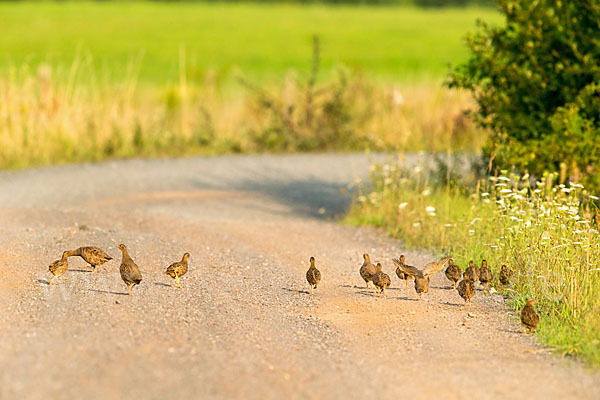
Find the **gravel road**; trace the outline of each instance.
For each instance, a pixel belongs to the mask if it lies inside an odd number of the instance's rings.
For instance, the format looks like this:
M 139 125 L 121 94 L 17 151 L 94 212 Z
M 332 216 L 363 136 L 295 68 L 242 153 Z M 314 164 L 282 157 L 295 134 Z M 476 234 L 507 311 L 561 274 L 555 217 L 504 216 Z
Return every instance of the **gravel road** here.
M 417 301 L 413 287 L 404 288 L 395 275 L 390 259 L 404 252 L 409 263 L 419 266 L 432 259 L 432 255 L 403 249 L 402 244 L 375 230 L 343 226 L 334 220 L 347 209 L 349 198 L 341 193 L 356 179 L 368 176 L 368 155 L 237 156 L 167 160 L 135 160 L 0 173 L 0 362 L 0 399 L 168 399 L 393 398 L 553 398 L 600 399 L 600 374 L 586 371 L 579 363 L 552 356 L 535 342 L 535 337 L 520 334 L 519 322 L 505 310 L 501 296 L 477 294 L 468 310 L 441 272 L 435 276 L 425 301 Z M 116 258 L 93 273 L 80 258 L 71 258 L 68 279 L 50 287 L 47 266 L 64 251 L 85 245 L 97 245 Z M 384 298 L 365 288 L 358 273 L 364 251 L 375 261 L 381 261 L 393 284 Z M 121 255 L 116 244 L 124 242 L 143 273 L 143 280 L 130 297 L 118 273 Z M 191 253 L 189 273 L 180 280 L 185 289 L 178 289 L 164 272 L 167 265 L 180 259 L 185 250 Z M 324 280 L 312 297 L 304 277 L 310 255 L 315 257 Z

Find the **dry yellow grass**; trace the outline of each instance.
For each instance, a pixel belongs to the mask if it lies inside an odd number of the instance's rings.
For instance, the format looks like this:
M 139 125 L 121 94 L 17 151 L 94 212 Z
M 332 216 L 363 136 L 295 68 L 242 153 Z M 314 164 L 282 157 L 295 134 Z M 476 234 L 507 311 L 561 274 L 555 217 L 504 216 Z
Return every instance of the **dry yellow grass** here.
M 348 135 L 306 146 L 301 136 L 282 149 L 258 138 L 271 131 L 279 135 L 288 135 L 287 131 L 273 130 L 273 111 L 265 106 L 257 92 L 239 87 L 222 91 L 209 73 L 203 84 L 189 84 L 182 73 L 180 80 L 166 87 L 138 86 L 134 66 L 120 83 L 104 83 L 84 61 L 77 61 L 67 68 L 58 68 L 44 65 L 31 72 L 25 65 L 0 76 L 0 168 L 16 168 L 66 162 L 96 161 L 108 158 L 141 157 L 168 155 L 205 154 L 236 152 L 321 150 L 440 150 L 449 148 L 476 151 L 485 138 L 462 113 L 473 104 L 469 94 L 447 90 L 438 82 L 399 86 L 375 84 L 356 76 L 349 77 L 343 86 L 329 82 L 315 84 L 312 104 L 306 101 L 307 86 L 290 73 L 281 86 L 259 89 L 283 106 L 298 110 L 308 110 L 323 117 L 322 123 L 337 126 L 341 114 Z M 323 127 L 317 123 L 299 130 L 299 135 L 319 137 Z M 336 106 L 344 108 L 331 115 L 331 98 L 343 97 Z

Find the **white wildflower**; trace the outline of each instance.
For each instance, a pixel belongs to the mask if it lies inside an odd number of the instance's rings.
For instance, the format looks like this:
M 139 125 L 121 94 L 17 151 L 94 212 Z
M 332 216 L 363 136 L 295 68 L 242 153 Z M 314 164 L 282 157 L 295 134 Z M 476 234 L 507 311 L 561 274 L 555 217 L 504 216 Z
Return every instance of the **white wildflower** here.
M 404 207 L 408 206 L 408 202 L 403 202 L 399 204 L 398 208 L 401 209 L 406 208 Z

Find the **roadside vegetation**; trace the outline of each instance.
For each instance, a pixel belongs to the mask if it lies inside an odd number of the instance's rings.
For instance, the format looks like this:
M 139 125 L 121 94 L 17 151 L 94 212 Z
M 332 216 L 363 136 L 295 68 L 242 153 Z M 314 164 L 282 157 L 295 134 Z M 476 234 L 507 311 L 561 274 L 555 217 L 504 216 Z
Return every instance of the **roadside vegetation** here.
M 445 169 L 431 171 L 425 166 L 407 169 L 401 161 L 391 161 L 385 164 L 373 166 L 372 179 L 368 185 L 359 185 L 356 199 L 346 219 L 347 224 L 372 225 L 384 228 L 389 234 L 402 240 L 410 247 L 424 248 L 453 256 L 457 264 L 464 270 L 470 259 L 479 264 L 485 258 L 494 274 L 494 288 L 508 297 L 514 310 L 519 312 L 528 298 L 536 298 L 541 317 L 538 334 L 542 341 L 561 354 L 576 355 L 600 367 L 600 235 L 598 229 L 600 214 L 595 202 L 598 198 L 588 193 L 581 184 L 567 182 L 560 174 L 548 173 L 535 179 L 527 175 L 522 176 L 502 171 L 476 182 L 457 180 L 455 174 Z M 498 272 L 503 263 L 513 270 L 512 284 L 504 288 L 498 281 Z
M 430 174 L 421 167 L 408 172 L 397 162 L 375 166 L 370 184 L 362 188 L 347 219 L 349 223 L 381 226 L 410 245 L 452 254 L 460 266 L 486 259 L 497 277 L 500 266 L 504 263 L 515 272 L 510 286 L 502 287 L 497 281 L 495 287 L 509 298 L 514 309 L 519 311 L 528 298 L 535 297 L 541 314 L 538 337 L 559 353 L 578 356 L 600 367 L 600 226 L 599 198 L 592 193 L 599 193 L 598 169 L 600 120 L 598 104 L 598 65 L 595 61 L 600 53 L 600 28 L 600 6 L 597 2 L 541 0 L 499 0 L 499 7 L 506 17 L 505 26 L 491 27 L 483 23 L 478 31 L 467 38 L 472 54 L 468 62 L 455 68 L 448 82 L 452 86 L 470 90 L 478 104 L 472 115 L 480 127 L 489 129 L 488 139 L 483 149 L 485 167 L 475 166 L 468 175 L 452 168 L 448 159 Z

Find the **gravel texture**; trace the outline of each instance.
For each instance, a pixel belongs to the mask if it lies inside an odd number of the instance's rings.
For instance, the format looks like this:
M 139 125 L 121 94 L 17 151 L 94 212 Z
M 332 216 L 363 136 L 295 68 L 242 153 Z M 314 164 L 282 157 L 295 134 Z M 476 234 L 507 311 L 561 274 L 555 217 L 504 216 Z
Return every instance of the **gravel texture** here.
M 141 160 L 36 169 L 0 174 L 0 329 L 0 399 L 240 398 L 249 399 L 312 398 L 494 398 L 600 398 L 600 376 L 575 362 L 553 356 L 537 344 L 534 336 L 522 335 L 517 318 L 506 311 L 501 296 L 486 296 L 477 290 L 472 306 L 466 309 L 441 272 L 435 276 L 425 301 L 418 301 L 413 288 L 396 279 L 391 258 L 404 253 L 409 264 L 420 266 L 433 258 L 428 254 L 404 250 L 401 243 L 375 230 L 350 227 L 331 221 L 345 211 L 350 199 L 341 193 L 357 178 L 366 178 L 372 156 L 323 154 L 286 156 L 239 156 L 166 160 Z M 70 258 L 69 279 L 50 287 L 47 266 L 65 250 L 86 245 L 97 245 L 115 258 L 93 274 L 80 258 Z M 386 297 L 377 297 L 373 290 L 365 290 L 358 272 L 364 251 L 393 278 Z M 116 244 L 125 243 L 144 277 L 130 297 L 119 275 L 120 253 Z M 168 265 L 180 259 L 185 250 L 191 253 L 189 273 L 180 280 L 184 290 L 179 290 L 164 272 Z M 313 297 L 304 276 L 310 255 L 315 257 L 323 278 Z

